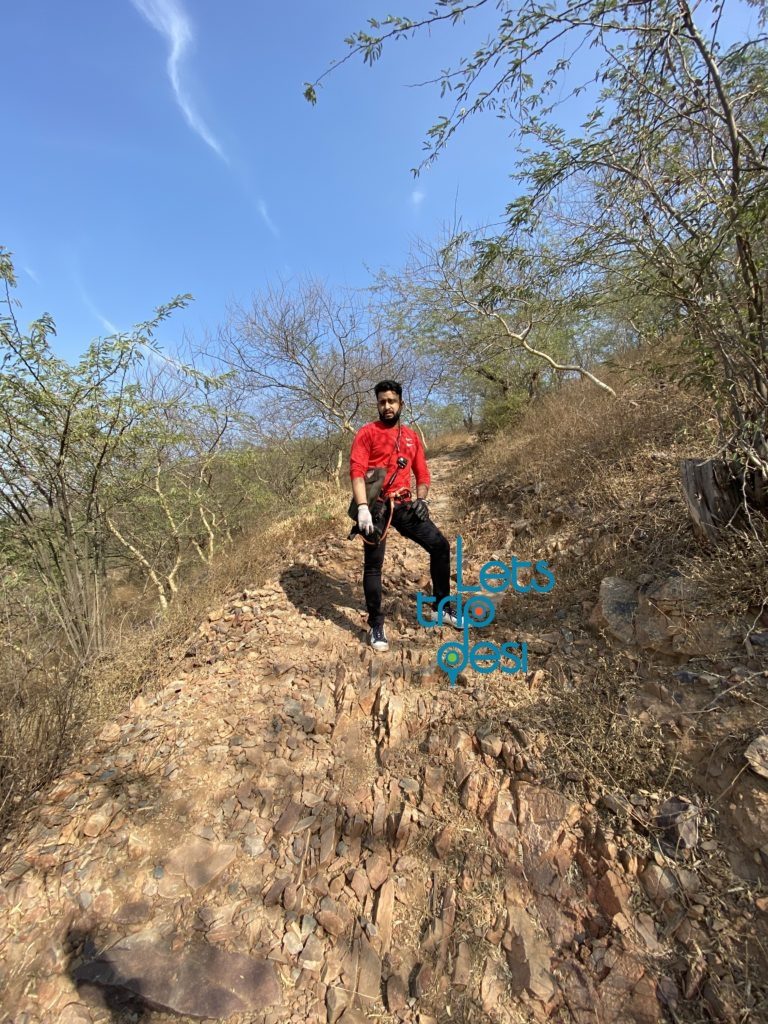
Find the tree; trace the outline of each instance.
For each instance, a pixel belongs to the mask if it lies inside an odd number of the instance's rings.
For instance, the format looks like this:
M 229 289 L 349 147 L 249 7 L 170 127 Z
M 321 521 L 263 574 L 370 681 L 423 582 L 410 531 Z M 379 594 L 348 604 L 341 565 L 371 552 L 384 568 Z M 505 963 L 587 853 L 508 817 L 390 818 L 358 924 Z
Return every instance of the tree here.
M 190 561 L 209 566 L 222 546 L 229 544 L 245 519 L 272 498 L 258 472 L 261 454 L 242 443 L 238 413 L 224 379 L 196 373 L 190 365 L 151 361 L 140 368 L 135 379 L 145 410 L 140 430 L 135 431 L 132 444 L 124 446 L 107 483 L 105 522 L 110 533 L 126 557 L 140 570 L 165 611 L 178 592 L 181 574 Z
M 391 337 L 410 338 L 417 348 L 437 359 L 442 368 L 437 392 L 445 401 L 460 400 L 468 417 L 479 398 L 488 405 L 517 408 L 566 375 L 580 375 L 613 395 L 612 390 L 593 373 L 577 344 L 576 311 L 571 296 L 555 289 L 563 286 L 564 277 L 544 268 L 547 247 L 542 241 L 535 260 L 496 258 L 478 271 L 477 253 L 485 241 L 483 234 L 452 229 L 438 245 L 418 241 L 404 270 L 398 274 L 379 272 L 374 290 L 382 302 L 383 320 Z
M 6 591 L 27 587 L 41 594 L 70 656 L 81 666 L 103 646 L 108 570 L 127 556 L 146 575 L 164 609 L 177 591 L 180 571 L 191 558 L 208 565 L 260 488 L 249 471 L 257 457 L 241 445 L 227 444 L 234 422 L 232 414 L 216 399 L 220 380 L 161 356 L 152 339 L 159 324 L 189 299 L 184 295 L 161 307 L 154 318 L 128 333 L 95 340 L 74 367 L 54 355 L 49 341 L 55 326 L 48 315 L 36 320 L 25 335 L 17 324 L 10 289 L 15 283 L 10 253 L 0 252 L 8 315 L 0 319 L 0 568 Z
M 22 582 L 31 578 L 39 585 L 71 655 L 81 664 L 102 647 L 104 623 L 104 585 L 107 562 L 107 534 L 104 517 L 110 513 L 106 486 L 122 453 L 137 441 L 146 411 L 134 374 L 159 323 L 187 301 L 183 296 L 158 309 L 156 317 L 129 334 L 94 341 L 75 367 L 54 356 L 49 339 L 56 329 L 48 314 L 33 322 L 25 335 L 18 326 L 10 290 L 16 283 L 10 253 L 0 249 L 0 276 L 3 280 L 8 314 L 0 319 L 0 520 L 6 564 L 12 564 Z
M 698 364 L 698 381 L 708 389 L 720 420 L 722 449 L 745 499 L 768 509 L 768 341 L 765 309 L 768 170 L 764 141 L 768 127 L 768 65 L 763 34 L 722 47 L 717 40 L 726 18 L 726 2 L 694 9 L 687 0 L 560 0 L 544 5 L 530 1 L 502 4 L 494 37 L 438 77 L 442 92 L 452 97 L 452 108 L 427 131 L 427 162 L 435 158 L 470 116 L 488 110 L 512 122 L 525 147 L 515 175 L 521 194 L 507 206 L 507 230 L 479 251 L 480 268 L 528 255 L 544 224 L 568 243 L 568 257 L 561 272 L 584 278 L 584 293 L 598 297 L 609 287 L 657 299 L 664 308 L 673 308 Z M 441 22 L 468 21 L 488 0 L 466 3 L 440 0 L 422 20 L 391 17 L 349 37 L 349 54 L 373 64 L 389 40 L 405 37 Z M 573 85 L 578 54 L 592 54 L 582 80 Z M 581 131 L 569 131 L 577 101 L 580 105 Z M 304 92 L 313 103 L 317 97 L 317 81 Z M 766 3 L 751 3 L 765 19 Z
M 369 414 L 375 383 L 386 378 L 402 380 L 410 407 L 418 414 L 435 385 L 435 364 L 417 357 L 408 339 L 393 339 L 385 334 L 374 312 L 361 296 L 350 292 L 334 294 L 318 281 L 304 279 L 291 286 L 281 283 L 254 297 L 249 307 L 235 307 L 209 354 L 214 363 L 232 373 L 232 388 L 239 390 L 243 422 L 262 445 L 285 443 L 286 439 L 334 443 L 336 456 L 332 473 L 338 481 L 342 448 Z
M 404 370 L 401 353 L 393 352 L 366 319 L 363 307 L 351 295 L 337 300 L 317 281 L 307 280 L 292 289 L 284 284 L 269 288 L 263 295 L 255 297 L 249 307 L 235 307 L 221 336 L 216 356 L 226 368 L 236 371 L 255 397 L 256 417 L 287 417 L 292 424 L 304 424 L 307 433 L 315 436 L 332 431 L 352 434 L 366 395 L 380 377 Z

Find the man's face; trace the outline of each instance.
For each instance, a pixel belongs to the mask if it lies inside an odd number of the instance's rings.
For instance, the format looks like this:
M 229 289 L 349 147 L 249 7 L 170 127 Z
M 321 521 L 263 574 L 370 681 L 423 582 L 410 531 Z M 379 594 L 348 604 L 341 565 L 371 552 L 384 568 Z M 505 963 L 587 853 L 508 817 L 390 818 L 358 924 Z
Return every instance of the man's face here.
M 402 402 L 395 391 L 381 391 L 377 397 L 377 406 L 380 420 L 385 424 L 390 425 L 397 423 L 402 407 Z

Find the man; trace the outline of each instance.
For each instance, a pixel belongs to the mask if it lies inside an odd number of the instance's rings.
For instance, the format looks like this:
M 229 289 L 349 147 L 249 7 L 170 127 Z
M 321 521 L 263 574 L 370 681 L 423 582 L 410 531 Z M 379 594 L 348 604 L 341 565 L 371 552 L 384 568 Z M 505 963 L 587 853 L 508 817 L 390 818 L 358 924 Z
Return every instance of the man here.
M 358 506 L 357 524 L 364 541 L 363 585 L 370 629 L 369 644 L 375 651 L 383 652 L 389 649 L 381 606 L 381 572 L 385 553 L 387 523 L 408 539 L 413 540 L 429 553 L 434 603 L 433 608 L 437 609 L 441 600 L 450 594 L 450 544 L 429 518 L 427 498 L 430 479 L 423 448 L 417 433 L 399 423 L 403 405 L 401 384 L 392 380 L 383 380 L 375 388 L 379 418 L 361 428 L 353 442 L 350 457 L 350 474 L 354 498 Z M 373 468 L 384 468 L 384 477 L 379 502 L 372 514 L 366 499 L 365 474 Z M 442 623 L 459 627 L 454 616 L 444 609 Z M 414 501 L 411 489 L 411 472 L 416 479 L 416 497 Z

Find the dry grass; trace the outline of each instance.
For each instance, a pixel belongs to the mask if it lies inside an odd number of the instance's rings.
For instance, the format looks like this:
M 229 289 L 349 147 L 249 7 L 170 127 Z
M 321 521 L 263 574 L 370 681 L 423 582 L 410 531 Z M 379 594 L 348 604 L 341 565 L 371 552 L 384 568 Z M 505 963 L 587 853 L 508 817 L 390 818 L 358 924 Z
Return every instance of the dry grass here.
M 583 796 L 609 789 L 659 788 L 671 773 L 660 736 L 640 727 L 630 711 L 631 699 L 650 674 L 669 672 L 675 658 L 631 653 L 590 631 L 587 621 L 603 576 L 619 576 L 632 581 L 657 581 L 675 573 L 697 585 L 687 613 L 691 625 L 715 617 L 743 634 L 765 613 L 766 543 L 758 537 L 726 539 L 720 549 L 703 549 L 693 536 L 679 478 L 680 459 L 711 455 L 715 442 L 712 423 L 702 411 L 702 403 L 670 380 L 639 378 L 627 367 L 618 367 L 608 378 L 622 397 L 617 402 L 585 384 L 572 385 L 532 407 L 511 434 L 494 437 L 476 456 L 464 503 L 465 576 L 473 580 L 481 564 L 491 556 L 532 561 L 546 557 L 557 581 L 549 595 L 506 595 L 492 627 L 500 639 L 526 639 L 534 645 L 543 637 L 550 641 L 545 656 L 531 655 L 532 667 L 547 667 L 535 694 L 498 676 L 500 710 L 509 709 L 525 724 L 548 736 L 547 770 L 562 783 L 575 776 Z M 710 654 L 702 638 L 702 659 Z
M 755 523 L 757 534 L 748 541 L 743 537 L 725 538 L 719 549 L 702 550 L 692 532 L 678 473 L 682 458 L 706 458 L 716 451 L 715 422 L 703 412 L 704 402 L 671 381 L 638 379 L 635 373 L 619 368 L 608 377 L 622 395 L 618 402 L 584 384 L 574 384 L 531 408 L 512 435 L 499 435 L 483 447 L 464 505 L 470 554 L 478 564 L 494 550 L 523 558 L 547 558 L 556 570 L 557 584 L 548 599 L 537 603 L 548 617 L 569 602 L 595 599 L 597 585 L 606 574 L 635 579 L 661 579 L 673 572 L 700 584 L 705 604 L 693 611 L 712 609 L 732 620 L 758 616 L 766 603 L 763 577 L 767 553 L 765 524 Z
M 152 606 L 149 598 L 135 597 L 137 612 L 132 623 L 126 615 L 114 618 L 104 652 L 82 668 L 76 668 L 55 657 L 55 635 L 39 635 L 33 662 L 7 647 L 0 676 L 0 755 L 4 768 L 0 801 L 0 834 L 5 834 L 19 822 L 34 793 L 52 777 L 85 740 L 124 708 L 125 704 L 141 690 L 149 690 L 166 676 L 183 652 L 185 642 L 205 613 L 238 590 L 258 586 L 290 561 L 294 544 L 325 533 L 331 524 L 341 519 L 339 493 L 330 486 L 313 484 L 294 504 L 300 512 L 255 530 L 182 589 L 166 615 L 147 613 Z
M 464 430 L 459 430 L 436 437 L 432 438 L 427 438 L 426 453 L 429 458 L 454 452 L 462 449 L 475 440 L 475 435 Z
M 87 716 L 87 702 L 77 679 L 51 668 L 53 652 L 42 650 L 37 658 L 18 657 L 6 650 L 0 680 L 0 758 L 2 762 L 2 791 L 0 795 L 0 833 L 18 817 L 30 795 L 55 772 L 69 752 L 79 733 L 78 723 Z

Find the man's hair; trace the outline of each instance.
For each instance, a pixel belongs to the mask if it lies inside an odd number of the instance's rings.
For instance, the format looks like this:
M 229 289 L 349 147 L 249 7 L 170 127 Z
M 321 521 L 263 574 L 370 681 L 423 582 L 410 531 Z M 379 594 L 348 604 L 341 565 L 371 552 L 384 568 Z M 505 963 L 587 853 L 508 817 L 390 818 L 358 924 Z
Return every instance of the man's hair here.
M 395 392 L 402 401 L 402 388 L 401 384 L 393 380 L 385 380 L 376 384 L 374 389 L 377 399 L 380 393 L 380 392 L 389 391 Z

